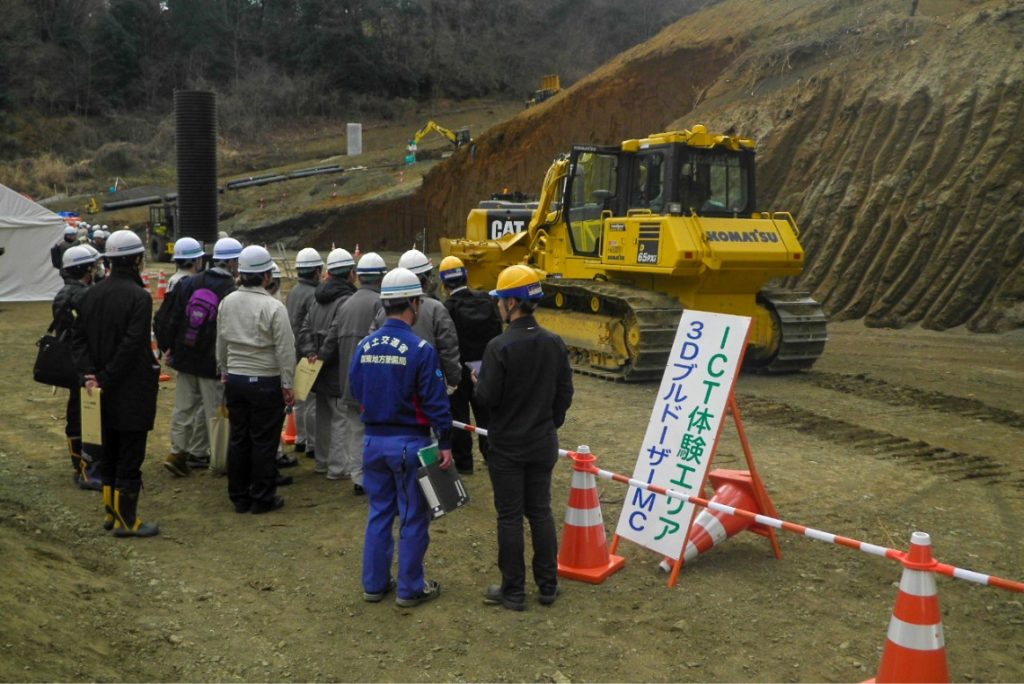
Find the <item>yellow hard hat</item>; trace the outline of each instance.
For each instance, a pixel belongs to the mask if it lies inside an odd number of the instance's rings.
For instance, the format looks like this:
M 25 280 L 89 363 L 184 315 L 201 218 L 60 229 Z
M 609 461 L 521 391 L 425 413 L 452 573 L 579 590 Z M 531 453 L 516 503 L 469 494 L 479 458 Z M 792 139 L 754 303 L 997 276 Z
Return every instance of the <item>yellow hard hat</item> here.
M 467 279 L 468 274 L 463 262 L 458 257 L 452 256 L 447 256 L 441 262 L 439 269 L 439 273 L 441 280 L 447 283 L 460 282 Z
M 501 298 L 514 298 L 528 300 L 537 300 L 542 298 L 543 294 L 539 276 L 533 268 L 523 264 L 517 264 L 508 267 L 501 272 L 497 281 L 496 289 L 490 291 L 490 295 Z

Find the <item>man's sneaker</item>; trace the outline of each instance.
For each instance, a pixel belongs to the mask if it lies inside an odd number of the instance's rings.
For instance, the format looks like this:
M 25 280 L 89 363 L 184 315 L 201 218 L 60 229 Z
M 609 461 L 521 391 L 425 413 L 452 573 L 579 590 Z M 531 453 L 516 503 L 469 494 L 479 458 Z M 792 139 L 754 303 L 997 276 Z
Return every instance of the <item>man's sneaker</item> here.
M 504 608 L 515 611 L 521 611 L 525 610 L 525 599 L 516 600 L 503 594 L 500 585 L 490 585 L 484 595 L 484 603 L 490 605 L 502 605 Z
M 541 591 L 539 595 L 539 601 L 541 605 L 550 606 L 554 604 L 561 592 L 560 588 L 556 586 L 554 590 L 550 592 Z
M 251 509 L 252 514 L 263 514 L 282 508 L 285 502 L 283 498 L 279 496 L 275 496 L 272 501 L 268 503 L 258 502 L 253 502 Z
M 294 452 L 299 453 L 304 453 L 306 449 L 306 444 L 303 442 L 296 442 L 294 445 Z
M 384 597 L 390 593 L 396 588 L 397 584 L 396 580 L 390 577 L 387 585 L 381 592 L 368 592 L 364 591 L 363 597 L 365 602 L 377 603 L 383 600 Z
M 284 454 L 279 454 L 276 458 L 276 464 L 278 468 L 289 468 L 298 466 L 299 462 L 297 458 L 288 456 Z
M 187 455 L 183 454 L 171 453 L 162 463 L 171 473 L 178 477 L 185 477 L 189 475 L 190 470 L 187 461 Z
M 396 604 L 401 607 L 414 607 L 437 598 L 441 592 L 441 587 L 438 581 L 431 580 L 425 582 L 424 588 L 418 595 L 408 598 L 396 597 Z
M 186 459 L 186 465 L 191 469 L 205 469 L 209 467 L 210 461 L 210 456 L 202 456 L 188 455 Z

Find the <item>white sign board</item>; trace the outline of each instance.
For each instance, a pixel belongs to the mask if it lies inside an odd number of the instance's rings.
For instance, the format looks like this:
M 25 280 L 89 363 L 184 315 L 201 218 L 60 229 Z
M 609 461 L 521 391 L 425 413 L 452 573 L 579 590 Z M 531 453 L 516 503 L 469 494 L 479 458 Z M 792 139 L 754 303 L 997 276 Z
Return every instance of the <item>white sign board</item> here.
M 718 437 L 744 348 L 750 323 L 749 317 L 686 310 L 682 316 L 633 474 L 634 479 L 698 496 Z M 695 506 L 691 503 L 659 495 L 629 486 L 616 531 L 618 535 L 673 559 L 680 557 Z
M 362 123 L 348 123 L 346 131 L 347 149 L 347 156 L 357 156 L 361 155 L 363 151 L 362 136 Z

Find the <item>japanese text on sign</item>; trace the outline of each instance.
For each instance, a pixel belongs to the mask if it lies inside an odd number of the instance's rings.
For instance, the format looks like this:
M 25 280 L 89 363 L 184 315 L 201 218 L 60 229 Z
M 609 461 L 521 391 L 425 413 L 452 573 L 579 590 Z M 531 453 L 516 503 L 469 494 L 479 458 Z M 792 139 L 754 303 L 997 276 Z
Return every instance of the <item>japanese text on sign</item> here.
M 688 310 L 683 313 L 632 477 L 637 480 L 698 496 L 714 449 L 745 345 L 750 321 L 747 317 Z M 680 557 L 695 506 L 687 501 L 657 495 L 635 487 L 629 487 L 617 527 L 618 535 L 671 558 Z

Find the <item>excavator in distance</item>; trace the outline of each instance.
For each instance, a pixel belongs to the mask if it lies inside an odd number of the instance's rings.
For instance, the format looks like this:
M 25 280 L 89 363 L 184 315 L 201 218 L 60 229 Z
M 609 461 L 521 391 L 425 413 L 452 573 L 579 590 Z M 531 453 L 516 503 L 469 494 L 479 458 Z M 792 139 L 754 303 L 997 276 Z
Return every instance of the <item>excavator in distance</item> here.
M 457 148 L 472 142 L 470 135 L 470 129 L 467 127 L 454 131 L 444 127 L 431 120 L 415 133 L 413 140 L 417 146 L 430 132 L 435 132 L 447 139 L 452 144 Z
M 535 313 L 540 324 L 563 337 L 576 371 L 614 380 L 656 381 L 662 378 L 683 308 L 748 316 L 753 318 L 744 367 L 763 372 L 780 373 L 808 369 L 822 353 L 827 339 L 824 309 L 807 293 L 766 286 L 773 279 L 800 275 L 805 265 L 796 222 L 790 213 L 759 211 L 755 193 L 755 142 L 749 138 L 712 134 L 701 124 L 691 129 L 654 134 L 612 146 L 577 145 L 550 165 L 536 204 L 488 201 L 469 213 L 466 238 L 441 238 L 441 253 L 459 257 L 468 268 L 471 288 L 492 289 L 502 268 L 519 262 L 532 266 L 543 276 L 544 297 Z

